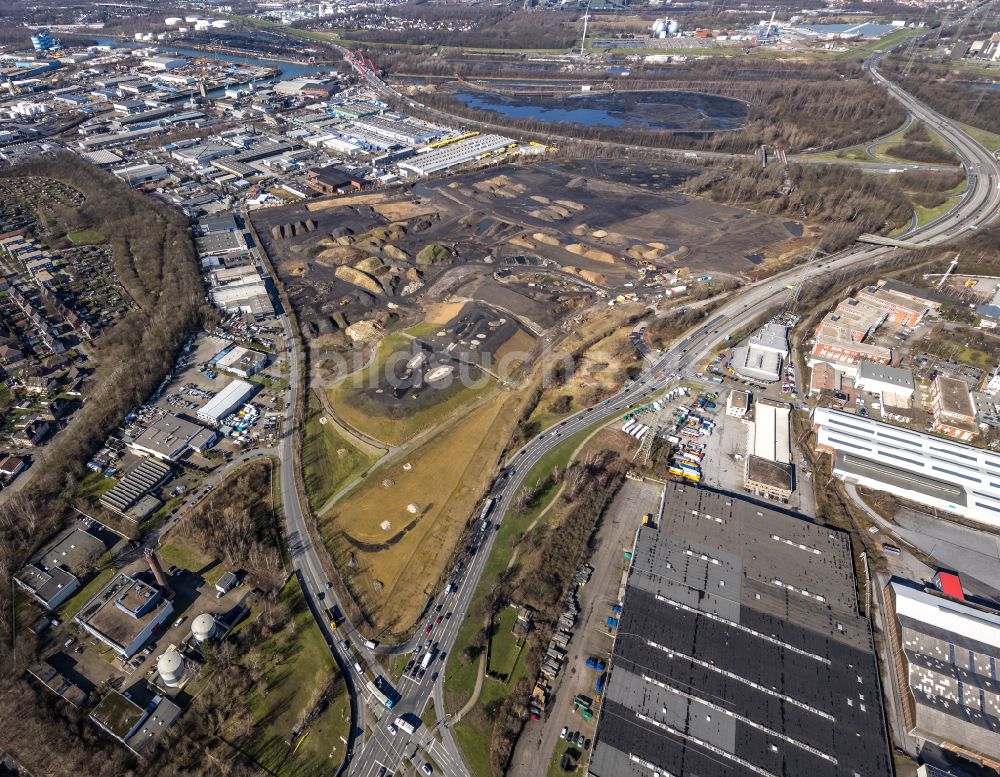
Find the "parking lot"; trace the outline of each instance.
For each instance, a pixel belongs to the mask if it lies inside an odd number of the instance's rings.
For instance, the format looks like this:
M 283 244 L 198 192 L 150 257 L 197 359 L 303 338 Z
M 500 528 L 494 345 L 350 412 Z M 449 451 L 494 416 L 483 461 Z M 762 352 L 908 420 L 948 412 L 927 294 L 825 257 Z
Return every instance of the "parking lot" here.
M 569 751 L 575 751 L 574 761 L 582 760 L 591 745 L 597 724 L 600 694 L 595 690 L 595 683 L 602 674 L 586 666 L 587 659 L 595 657 L 606 665 L 614 642 L 606 621 L 619 599 L 624 574 L 628 567 L 623 550 L 631 549 L 635 533 L 646 513 L 658 514 L 662 485 L 656 482 L 627 480 L 606 513 L 597 537 L 597 545 L 589 561 L 594 570 L 589 582 L 581 588 L 579 596 L 580 614 L 575 626 L 566 661 L 553 687 L 545 717 L 539 721 L 527 720 L 522 740 L 517 749 L 511 771 L 513 777 L 535 777 L 541 773 L 539 763 L 547 763 Z M 577 696 L 590 698 L 593 717 L 586 720 L 573 702 Z M 572 743 L 569 734 L 577 735 Z

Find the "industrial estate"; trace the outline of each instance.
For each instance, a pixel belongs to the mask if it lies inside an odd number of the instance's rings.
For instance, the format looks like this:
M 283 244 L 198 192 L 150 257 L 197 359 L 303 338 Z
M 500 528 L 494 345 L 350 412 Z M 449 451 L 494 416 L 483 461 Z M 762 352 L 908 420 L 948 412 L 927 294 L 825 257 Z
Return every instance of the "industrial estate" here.
M 1 595 L 0 774 L 544 777 L 979 777 L 1000 772 L 1000 94 L 1000 5 L 987 2 L 615 2 L 235 2 L 25 4 L 0 2 L 0 505 Z

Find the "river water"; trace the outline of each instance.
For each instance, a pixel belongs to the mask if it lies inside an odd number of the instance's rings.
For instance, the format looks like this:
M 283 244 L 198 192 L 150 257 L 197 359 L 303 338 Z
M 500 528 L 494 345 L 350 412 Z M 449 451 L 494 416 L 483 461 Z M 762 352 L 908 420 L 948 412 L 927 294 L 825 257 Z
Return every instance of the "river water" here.
M 303 64 L 263 58 L 247 55 L 172 47 L 168 45 L 160 45 L 156 42 L 135 42 L 106 38 L 98 38 L 96 43 L 117 48 L 147 48 L 154 47 L 163 54 L 183 57 L 208 59 L 223 62 L 229 62 L 235 66 L 246 65 L 259 67 L 272 68 L 278 71 L 281 79 L 288 80 L 323 71 L 330 71 L 332 65 Z M 224 87 L 207 92 L 209 97 L 219 97 L 225 92 Z

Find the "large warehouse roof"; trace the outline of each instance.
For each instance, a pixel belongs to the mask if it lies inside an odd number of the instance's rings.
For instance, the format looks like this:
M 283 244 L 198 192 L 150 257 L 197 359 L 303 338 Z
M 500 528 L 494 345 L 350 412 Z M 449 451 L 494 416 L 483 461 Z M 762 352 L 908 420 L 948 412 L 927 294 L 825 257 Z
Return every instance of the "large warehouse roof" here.
M 848 535 L 730 495 L 671 484 L 665 494 L 666 514 L 659 528 L 641 527 L 638 532 L 589 771 L 593 777 L 649 777 L 652 773 L 706 777 L 773 777 L 789 775 L 816 777 L 883 777 L 892 773 L 869 623 L 858 615 Z
M 1000 525 L 1000 454 L 939 437 L 894 426 L 867 418 L 827 408 L 817 408 L 812 416 L 817 430 L 817 446 L 835 452 L 834 475 L 876 489 L 890 492 L 926 506 L 947 510 L 987 524 Z
M 786 403 L 765 399 L 757 399 L 754 404 L 754 422 L 748 422 L 748 454 L 771 461 L 786 464 L 791 463 L 790 434 L 790 406 Z
M 513 139 L 495 134 L 482 135 L 415 156 L 399 164 L 400 169 L 408 170 L 420 175 L 426 175 L 471 161 L 482 155 L 501 149 L 515 142 Z
M 254 384 L 241 380 L 233 380 L 198 411 L 197 415 L 199 419 L 214 424 L 218 424 L 248 400 L 255 392 Z
M 926 589 L 894 578 L 886 588 L 889 616 L 896 622 L 889 632 L 894 655 L 900 658 L 894 663 L 898 683 L 903 689 L 903 716 L 906 729 L 922 737 L 954 744 L 963 749 L 984 756 L 983 764 L 996 770 L 1000 764 L 1000 690 L 995 677 L 995 657 L 1000 647 L 1000 612 L 990 607 L 955 600 L 932 589 Z

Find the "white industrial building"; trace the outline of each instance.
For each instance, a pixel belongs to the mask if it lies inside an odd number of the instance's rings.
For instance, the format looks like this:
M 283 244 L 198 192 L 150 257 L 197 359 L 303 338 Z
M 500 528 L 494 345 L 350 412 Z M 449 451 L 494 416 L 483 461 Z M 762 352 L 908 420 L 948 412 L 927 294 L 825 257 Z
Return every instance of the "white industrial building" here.
M 241 380 L 233 380 L 197 412 L 198 419 L 214 426 L 219 426 L 223 420 L 236 411 L 252 397 L 256 390 L 256 386 L 249 382 Z
M 155 181 L 167 178 L 170 174 L 166 167 L 160 164 L 139 164 L 113 170 L 113 173 L 118 177 L 124 180 L 132 186 L 135 186 L 150 181 Z
M 774 323 L 768 323 L 756 334 L 750 338 L 748 345 L 735 348 L 730 362 L 735 373 L 744 378 L 769 383 L 776 382 L 780 379 L 783 361 L 788 357 L 787 327 Z
M 418 175 L 427 175 L 472 161 L 480 157 L 494 152 L 516 143 L 513 139 L 495 134 L 486 134 L 451 144 L 442 148 L 423 153 L 399 163 L 400 170 Z
M 915 383 L 911 370 L 883 365 L 871 362 L 860 362 L 857 367 L 857 375 L 854 382 L 858 389 L 883 396 L 890 405 L 899 406 L 912 397 L 915 389 Z
M 817 436 L 817 448 L 833 455 L 833 475 L 844 481 L 891 493 L 927 507 L 952 512 L 971 520 L 1000 527 L 1000 454 L 947 439 L 894 426 L 864 417 L 826 408 L 817 408 L 812 415 Z
M 229 349 L 214 359 L 215 365 L 220 369 L 242 378 L 248 378 L 263 369 L 268 363 L 268 354 L 241 346 L 234 346 Z
M 783 464 L 789 464 L 791 460 L 790 433 L 790 406 L 786 403 L 765 399 L 757 399 L 754 403 L 754 421 L 747 421 L 747 454 Z
M 173 57 L 162 56 L 158 56 L 144 60 L 143 67 L 156 71 L 164 71 L 182 67 L 188 64 L 187 60 Z

